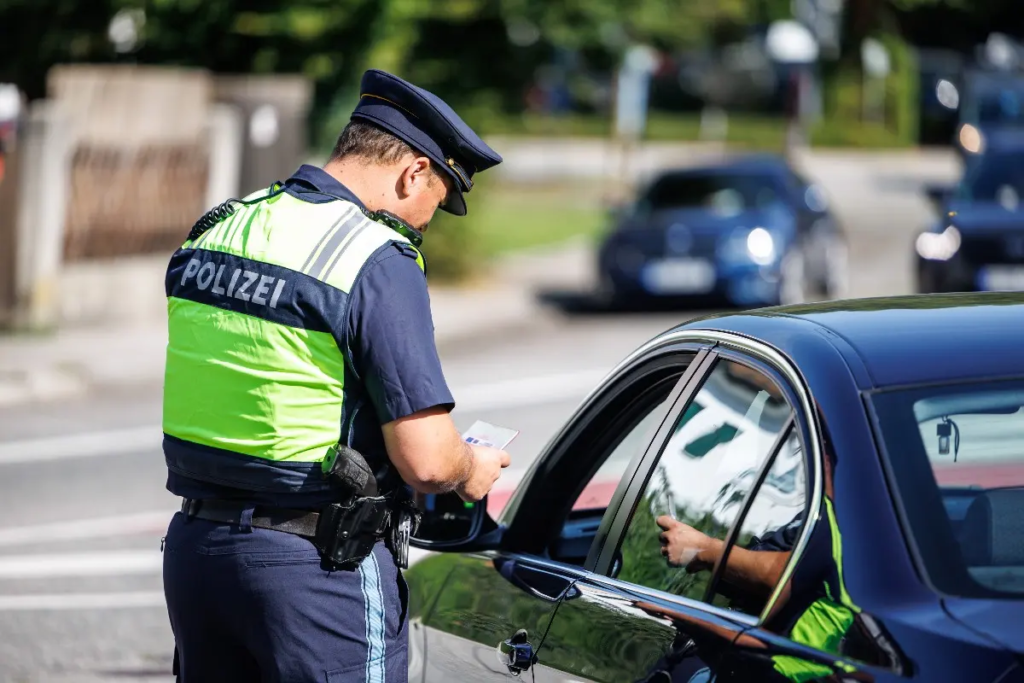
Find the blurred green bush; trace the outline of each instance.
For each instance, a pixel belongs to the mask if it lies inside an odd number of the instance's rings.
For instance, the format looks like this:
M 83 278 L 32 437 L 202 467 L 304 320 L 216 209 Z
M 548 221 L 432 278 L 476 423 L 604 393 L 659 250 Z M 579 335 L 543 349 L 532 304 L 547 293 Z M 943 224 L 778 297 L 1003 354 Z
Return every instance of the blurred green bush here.
M 901 147 L 914 144 L 913 133 L 905 126 L 901 134 L 884 122 L 863 122 L 860 117 L 861 100 L 859 75 L 855 81 L 838 88 L 826 88 L 826 97 L 833 93 L 847 102 L 839 109 L 850 113 L 830 116 L 811 127 L 811 145 L 831 147 L 855 147 L 878 148 Z M 552 118 L 525 115 L 493 118 L 483 130 L 483 134 L 532 137 L 567 137 L 592 138 L 607 137 L 612 122 L 605 117 L 580 115 Z M 781 117 L 742 113 L 729 115 L 725 143 L 736 149 L 763 151 L 783 151 L 788 121 Z M 644 140 L 654 142 L 687 142 L 700 140 L 700 119 L 698 115 L 651 112 Z M 846 78 L 855 77 L 852 71 Z
M 484 257 L 479 232 L 463 217 L 458 217 L 439 211 L 431 222 L 422 245 L 428 279 L 432 282 L 453 282 L 464 280 L 481 267 Z
M 596 237 L 607 226 L 608 216 L 602 205 L 602 185 L 593 183 L 569 183 L 511 184 L 490 173 L 477 175 L 475 189 L 467 196 L 468 216 L 458 217 L 439 211 L 431 222 L 422 246 L 429 280 L 434 283 L 449 283 L 467 279 L 476 274 L 485 275 L 487 263 L 496 256 L 513 251 L 561 243 L 574 238 Z
M 825 119 L 812 136 L 812 143 L 827 146 L 898 147 L 916 144 L 918 139 L 919 75 L 914 50 L 897 36 L 889 33 L 876 36 L 889 53 L 891 70 L 884 82 L 884 97 L 877 121 L 865 116 L 865 89 L 864 76 L 860 65 L 850 62 L 834 64 L 827 70 L 824 81 Z

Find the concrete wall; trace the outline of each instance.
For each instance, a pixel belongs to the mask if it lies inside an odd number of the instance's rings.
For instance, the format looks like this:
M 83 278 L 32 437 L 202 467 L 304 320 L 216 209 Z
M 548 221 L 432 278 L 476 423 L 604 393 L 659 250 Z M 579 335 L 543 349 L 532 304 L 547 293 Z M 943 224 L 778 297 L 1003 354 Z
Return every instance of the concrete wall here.
M 164 277 L 170 254 L 122 257 L 117 259 L 85 261 L 67 264 L 60 273 L 59 287 L 62 294 L 58 313 L 61 326 L 69 326 L 147 324 L 161 321 L 166 315 L 166 299 L 164 289 Z

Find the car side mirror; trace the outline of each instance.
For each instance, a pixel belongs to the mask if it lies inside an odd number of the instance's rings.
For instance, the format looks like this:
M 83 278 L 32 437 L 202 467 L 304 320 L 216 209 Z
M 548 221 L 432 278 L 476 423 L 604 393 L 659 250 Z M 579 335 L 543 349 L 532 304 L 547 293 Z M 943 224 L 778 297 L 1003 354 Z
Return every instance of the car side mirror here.
M 454 549 L 472 542 L 480 535 L 487 520 L 487 498 L 475 503 L 464 502 L 455 492 L 445 494 L 416 494 L 414 498 L 421 515 L 419 526 L 410 539 L 410 544 L 415 547 L 427 550 L 437 550 Z

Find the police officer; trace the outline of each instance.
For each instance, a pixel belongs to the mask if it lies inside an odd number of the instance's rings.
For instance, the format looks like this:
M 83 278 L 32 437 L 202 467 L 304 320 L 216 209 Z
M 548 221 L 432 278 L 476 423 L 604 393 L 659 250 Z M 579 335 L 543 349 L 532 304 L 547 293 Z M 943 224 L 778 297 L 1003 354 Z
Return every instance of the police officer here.
M 474 175 L 502 161 L 439 97 L 387 73 L 372 70 L 363 75 L 359 102 L 324 169 L 304 165 L 289 179 L 240 200 L 229 200 L 202 217 L 172 258 L 166 276 L 169 321 L 163 427 L 169 491 L 183 498 L 182 512 L 173 517 L 164 542 L 164 585 L 176 647 L 175 670 L 181 681 L 406 681 L 406 587 L 394 555 L 403 551 L 395 529 L 408 508 L 409 488 L 422 493 L 457 492 L 465 501 L 481 500 L 510 461 L 507 452 L 463 443 L 448 413 L 454 406 L 435 347 L 420 241 L 436 208 L 463 216 Z

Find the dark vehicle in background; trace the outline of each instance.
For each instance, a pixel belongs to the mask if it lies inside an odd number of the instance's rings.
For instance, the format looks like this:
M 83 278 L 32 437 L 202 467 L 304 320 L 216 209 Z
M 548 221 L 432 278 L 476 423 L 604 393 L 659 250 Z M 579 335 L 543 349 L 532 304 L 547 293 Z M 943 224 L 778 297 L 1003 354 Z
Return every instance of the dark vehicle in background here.
M 438 496 L 413 542 L 419 548 L 439 551 L 408 569 L 411 678 L 416 683 L 501 680 L 626 682 L 903 681 L 1002 683 L 1024 680 L 1024 353 L 1024 294 L 957 294 L 860 300 L 766 309 L 694 321 L 661 334 L 630 355 L 593 391 L 533 465 L 495 522 L 482 505 L 466 506 L 454 495 Z M 662 553 L 661 526 L 681 523 L 703 538 L 714 553 L 669 563 Z
M 992 147 L 966 167 L 961 181 L 952 189 L 932 188 L 928 191 L 937 208 L 936 222 L 917 237 L 915 243 L 918 290 L 923 293 L 938 292 L 998 290 L 1024 290 L 1024 130 L 1000 132 L 991 136 Z
M 960 95 L 959 119 L 954 145 L 965 164 L 972 164 L 972 157 L 986 152 L 991 146 L 991 136 L 1002 131 L 1024 131 L 1024 73 L 978 69 L 967 72 Z
M 659 299 L 722 300 L 744 308 L 841 296 L 846 282 L 846 240 L 819 187 L 804 180 L 779 157 L 759 156 L 737 159 L 705 167 L 673 170 L 661 173 L 641 191 L 633 204 L 622 211 L 611 233 L 605 239 L 597 254 L 601 296 L 611 305 L 622 308 Z

